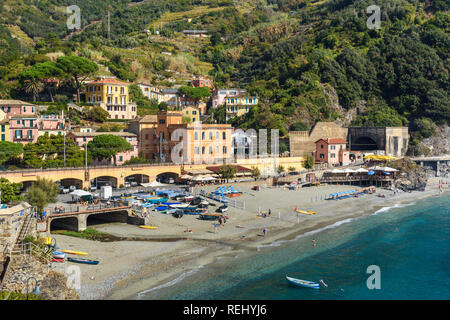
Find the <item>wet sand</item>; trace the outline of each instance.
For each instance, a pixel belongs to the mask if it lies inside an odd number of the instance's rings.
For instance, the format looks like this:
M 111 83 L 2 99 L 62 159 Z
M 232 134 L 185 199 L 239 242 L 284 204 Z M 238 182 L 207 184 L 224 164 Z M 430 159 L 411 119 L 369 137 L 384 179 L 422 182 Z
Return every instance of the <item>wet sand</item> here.
M 97 230 L 119 236 L 131 237 L 139 240 L 131 241 L 99 242 L 59 235 L 54 235 L 60 248 L 89 252 L 87 258 L 101 261 L 99 265 L 79 265 L 81 272 L 81 287 L 79 291 L 81 299 L 135 299 L 139 292 L 163 285 L 186 273 L 230 255 L 253 253 L 258 251 L 258 247 L 270 244 L 275 241 L 292 239 L 301 234 L 328 226 L 339 221 L 372 213 L 384 207 L 389 207 L 398 204 L 415 202 L 427 197 L 439 195 L 435 184 L 428 191 L 407 193 L 401 192 L 394 195 L 392 191 L 380 189 L 374 194 L 340 200 L 324 200 L 326 195 L 334 192 L 357 189 L 355 186 L 322 186 L 291 190 L 273 187 L 262 187 L 261 191 L 251 191 L 251 184 L 234 184 L 235 188 L 245 193 L 241 196 L 233 199 L 245 202 L 245 209 L 228 208 L 230 219 L 214 233 L 213 221 L 198 220 L 198 216 L 186 215 L 179 219 L 158 212 L 150 211 L 149 223 L 159 228 L 154 230 L 142 229 L 136 226 L 117 223 L 94 226 Z M 294 207 L 304 210 L 317 211 L 315 215 L 295 214 Z M 262 218 L 256 216 L 260 210 L 267 213 L 270 208 L 272 213 L 270 217 Z M 211 186 L 198 189 L 210 191 L 217 187 Z M 186 228 L 193 230 L 192 234 L 185 232 Z M 209 212 L 213 212 L 217 207 L 210 207 Z M 265 227 L 268 231 L 267 235 L 262 234 Z M 383 194 L 386 198 L 380 198 L 378 194 Z

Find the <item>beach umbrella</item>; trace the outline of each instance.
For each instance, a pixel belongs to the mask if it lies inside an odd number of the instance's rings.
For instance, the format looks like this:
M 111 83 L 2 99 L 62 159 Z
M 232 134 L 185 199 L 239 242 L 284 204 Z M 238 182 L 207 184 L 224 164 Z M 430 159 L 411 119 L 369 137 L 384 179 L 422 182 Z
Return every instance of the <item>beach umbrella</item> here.
M 368 175 L 374 175 L 375 173 L 375 171 L 371 170 L 369 172 L 368 170 Z
M 333 173 L 335 174 L 336 173 L 344 173 L 344 171 L 338 169 L 334 169 L 330 172 Z
M 383 169 L 382 167 L 383 171 L 390 172 L 397 172 L 398 170 L 393 168 L 387 167 L 383 167 Z
M 360 168 L 355 171 L 358 173 L 366 173 L 369 171 L 363 168 Z

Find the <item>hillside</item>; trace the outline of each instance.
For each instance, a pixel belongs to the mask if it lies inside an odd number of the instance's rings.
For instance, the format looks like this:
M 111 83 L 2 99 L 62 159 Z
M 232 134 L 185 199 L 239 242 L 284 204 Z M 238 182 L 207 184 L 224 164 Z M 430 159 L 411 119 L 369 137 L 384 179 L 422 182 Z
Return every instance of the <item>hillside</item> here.
M 112 74 L 127 81 L 150 81 L 158 85 L 169 86 L 183 83 L 197 74 L 211 74 L 217 87 L 241 87 L 260 97 L 260 104 L 244 117 L 232 121 L 233 125 L 245 128 L 277 128 L 285 135 L 289 129 L 307 129 L 317 121 L 337 121 L 346 125 L 407 125 L 413 133 L 411 143 L 412 150 L 425 147 L 419 142 L 446 128 L 450 119 L 449 90 L 449 2 L 445 0 L 378 0 L 381 11 L 381 29 L 368 29 L 366 22 L 369 16 L 365 10 L 372 2 L 365 0 L 288 0 L 231 1 L 227 0 L 161 0 L 145 1 L 79 0 L 84 30 L 63 42 L 66 36 L 64 7 L 74 1 L 56 0 L 2 0 L 0 6 L 6 12 L 0 19 L 1 58 L 0 63 L 0 91 L 3 97 L 18 94 L 15 80 L 18 72 L 37 62 L 52 58 L 54 54 L 78 54 L 99 63 L 102 74 Z M 186 29 L 205 29 L 210 32 L 211 38 L 189 38 L 179 32 Z M 108 34 L 107 14 L 110 10 L 110 33 Z M 216 110 L 218 120 L 222 110 Z

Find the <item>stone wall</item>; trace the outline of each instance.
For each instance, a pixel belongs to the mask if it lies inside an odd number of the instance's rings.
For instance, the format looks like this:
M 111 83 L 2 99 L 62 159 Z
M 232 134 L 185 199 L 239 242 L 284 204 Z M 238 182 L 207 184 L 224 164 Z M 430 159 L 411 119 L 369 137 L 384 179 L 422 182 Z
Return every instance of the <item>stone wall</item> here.
M 316 147 L 315 142 L 320 139 L 325 138 L 339 138 L 347 140 L 348 129 L 340 127 L 336 123 L 332 122 L 317 122 L 314 126 L 310 131 L 290 131 L 289 133 L 290 155 L 293 157 L 300 156 L 304 156 L 308 154 L 313 154 Z
M 21 203 L 21 204 L 11 207 L 4 209 L 0 209 L 0 261 L 3 261 L 3 252 L 7 246 L 14 243 L 21 229 L 25 216 L 31 212 L 31 206 L 27 203 Z

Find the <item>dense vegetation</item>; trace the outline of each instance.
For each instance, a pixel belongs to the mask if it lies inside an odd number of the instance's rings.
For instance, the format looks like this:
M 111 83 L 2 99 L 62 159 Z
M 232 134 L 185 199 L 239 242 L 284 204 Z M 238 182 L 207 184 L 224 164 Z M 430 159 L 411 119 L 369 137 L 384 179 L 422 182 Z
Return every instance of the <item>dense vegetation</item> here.
M 381 29 L 368 29 L 366 22 L 369 16 L 365 9 L 374 3 L 367 0 L 332 0 L 324 1 L 302 0 L 260 0 L 256 1 L 196 0 L 114 1 L 110 0 L 76 1 L 82 12 L 82 32 L 74 33 L 70 40 L 61 40 L 68 35 L 65 8 L 74 2 L 66 0 L 22 0 L 15 4 L 10 0 L 1 0 L 0 7 L 9 9 L 1 16 L 0 37 L 0 97 L 33 97 L 35 88 L 27 88 L 19 75 L 33 66 L 26 79 L 33 79 L 34 71 L 54 73 L 47 62 L 52 60 L 55 64 L 59 55 L 79 55 L 97 63 L 99 74 L 112 74 L 123 80 L 136 81 L 144 78 L 155 84 L 169 86 L 176 84 L 186 85 L 190 75 L 209 69 L 217 88 L 232 87 L 246 88 L 250 94 L 258 95 L 260 103 L 245 116 L 231 121 L 233 125 L 245 128 L 278 128 L 283 136 L 289 130 L 308 130 L 315 122 L 341 120 L 345 125 L 408 126 L 413 133 L 412 144 L 434 134 L 436 125 L 447 125 L 450 119 L 449 84 L 449 29 L 450 21 L 448 0 L 380 0 L 376 2 L 381 9 Z M 131 87 L 132 99 L 137 102 L 140 115 L 153 114 L 159 109 L 164 108 L 140 95 L 136 87 Z M 185 29 L 208 29 L 211 35 L 209 39 L 190 40 L 178 32 Z M 66 94 L 72 98 L 77 88 L 76 81 L 67 79 L 59 86 L 59 94 Z M 225 122 L 224 107 L 213 111 L 214 121 Z M 41 89 L 39 95 L 57 96 L 57 92 Z M 108 38 L 107 25 L 107 14 L 110 10 L 111 32 Z M 151 35 L 143 33 L 145 29 L 150 29 Z M 88 26 L 92 20 L 99 21 Z M 154 36 L 157 29 L 161 35 Z

